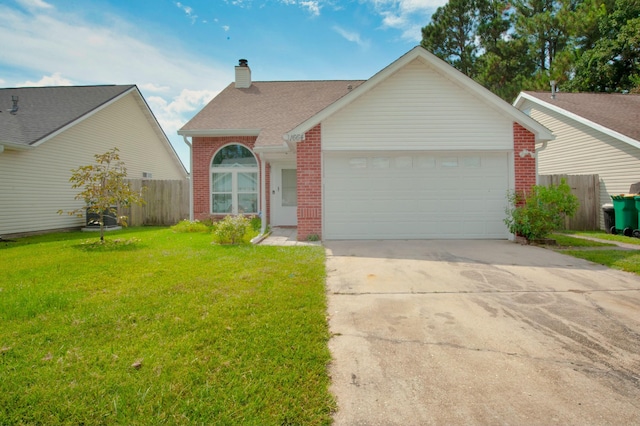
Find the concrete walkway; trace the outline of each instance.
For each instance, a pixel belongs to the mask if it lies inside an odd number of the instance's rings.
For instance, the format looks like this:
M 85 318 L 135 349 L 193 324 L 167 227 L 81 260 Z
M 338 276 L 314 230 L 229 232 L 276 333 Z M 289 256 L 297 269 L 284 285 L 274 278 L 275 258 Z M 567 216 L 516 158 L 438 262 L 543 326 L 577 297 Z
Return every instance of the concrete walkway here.
M 284 246 L 307 246 L 314 245 L 319 246 L 323 243 L 319 241 L 313 242 L 301 241 L 297 241 L 297 227 L 273 227 L 270 234 L 259 243 L 263 245 Z

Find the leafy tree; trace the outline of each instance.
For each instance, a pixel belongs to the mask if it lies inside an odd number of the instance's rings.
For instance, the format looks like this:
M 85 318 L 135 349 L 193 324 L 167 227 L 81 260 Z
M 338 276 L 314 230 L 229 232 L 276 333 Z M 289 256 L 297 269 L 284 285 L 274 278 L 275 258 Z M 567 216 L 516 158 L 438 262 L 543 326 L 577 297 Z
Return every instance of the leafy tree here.
M 446 61 L 468 76 L 473 77 L 475 73 L 475 64 L 479 47 L 477 43 L 476 37 L 479 24 L 480 6 L 486 0 L 451 0 L 446 4 L 438 8 L 432 16 L 432 22 L 422 28 L 422 46 L 437 56 Z
M 610 92 L 635 91 L 640 85 L 640 0 L 617 0 L 611 13 L 606 12 L 606 3 L 602 3 L 597 16 L 599 37 L 592 45 L 587 47 L 575 64 L 575 76 L 566 88 L 575 91 Z
M 69 180 L 72 184 L 72 188 L 83 188 L 75 197 L 76 200 L 84 200 L 87 207 L 71 210 L 66 213 L 82 217 L 85 212 L 98 214 L 100 225 L 100 241 L 104 243 L 104 213 L 117 214 L 117 205 L 140 204 L 144 203 L 142 195 L 133 191 L 130 186 L 125 180 L 127 175 L 125 165 L 120 159 L 117 148 L 113 148 L 105 153 L 95 155 L 96 163 L 84 166 L 72 170 L 72 175 Z M 118 222 L 127 227 L 126 216 L 120 216 Z M 62 214 L 63 210 L 59 210 L 57 214 Z

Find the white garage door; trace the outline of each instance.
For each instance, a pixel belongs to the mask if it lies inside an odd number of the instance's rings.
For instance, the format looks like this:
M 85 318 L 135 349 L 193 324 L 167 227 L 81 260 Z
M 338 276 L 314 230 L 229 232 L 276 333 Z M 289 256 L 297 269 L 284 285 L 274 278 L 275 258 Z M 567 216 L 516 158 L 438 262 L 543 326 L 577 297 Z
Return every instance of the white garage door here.
M 504 223 L 509 174 L 507 153 L 477 153 L 411 154 L 397 152 L 361 154 L 324 153 L 324 239 L 456 239 L 507 238 L 508 232 Z

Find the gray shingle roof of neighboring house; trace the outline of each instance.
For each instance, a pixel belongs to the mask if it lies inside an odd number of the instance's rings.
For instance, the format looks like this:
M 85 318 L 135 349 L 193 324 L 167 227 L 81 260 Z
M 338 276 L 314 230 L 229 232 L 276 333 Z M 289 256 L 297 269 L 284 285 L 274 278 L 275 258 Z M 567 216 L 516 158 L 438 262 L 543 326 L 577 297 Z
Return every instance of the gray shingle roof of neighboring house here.
M 106 103 L 136 87 L 135 85 L 102 85 L 98 86 L 73 86 L 39 87 L 5 88 L 0 89 L 0 143 L 4 142 L 26 147 L 36 144 L 43 139 L 70 124 Z M 18 110 L 16 114 L 11 114 L 12 104 L 12 96 L 18 96 Z
M 546 103 L 571 113 L 633 139 L 640 141 L 640 95 L 630 94 L 586 93 L 566 93 L 562 92 L 556 93 L 555 99 L 551 98 L 550 92 L 532 92 L 528 91 L 524 93 Z
M 344 96 L 365 81 L 363 80 L 338 80 L 334 81 L 290 81 L 252 82 L 251 87 L 244 89 L 236 88 L 234 82 L 229 85 L 194 117 L 180 129 L 179 134 L 191 136 L 223 135 L 226 130 L 229 135 L 240 135 L 239 131 L 246 130 L 249 135 L 257 134 L 256 146 L 266 147 L 283 145 L 283 135 L 287 132 Z

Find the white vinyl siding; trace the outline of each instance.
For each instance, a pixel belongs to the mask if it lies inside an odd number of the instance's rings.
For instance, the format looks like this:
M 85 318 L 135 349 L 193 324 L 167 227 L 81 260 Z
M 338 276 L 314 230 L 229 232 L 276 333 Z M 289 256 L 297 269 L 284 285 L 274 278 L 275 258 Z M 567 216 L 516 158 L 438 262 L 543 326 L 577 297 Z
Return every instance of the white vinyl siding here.
M 445 239 L 508 238 L 509 234 L 504 223 L 507 191 L 509 187 L 509 154 L 504 152 L 427 153 L 422 152 L 354 152 L 346 153 L 330 152 L 324 154 L 323 169 L 324 191 L 324 239 L 413 239 L 430 238 Z
M 600 179 L 600 204 L 611 203 L 610 195 L 628 193 L 631 184 L 640 181 L 640 150 L 622 141 L 584 124 L 543 107 L 528 102 L 523 108 L 530 108 L 530 115 L 553 132 L 557 139 L 548 143 L 547 148 L 539 153 L 538 173 L 542 175 L 557 174 L 598 174 Z
M 170 149 L 158 136 L 132 93 L 117 101 L 58 135 L 34 148 L 20 151 L 6 150 L 0 154 L 0 235 L 82 226 L 85 219 L 56 214 L 59 209 L 67 211 L 83 206 L 83 202 L 73 200 L 79 189 L 71 189 L 69 181 L 71 170 L 80 166 L 91 164 L 95 161 L 94 155 L 103 153 L 115 147 L 119 148 L 121 158 L 125 163 L 129 178 L 142 178 L 142 172 L 150 172 L 154 179 L 185 179 L 185 173 L 178 165 Z
M 513 150 L 513 120 L 507 118 L 431 68 L 420 59 L 416 59 L 322 123 L 323 150 L 437 150 Z

